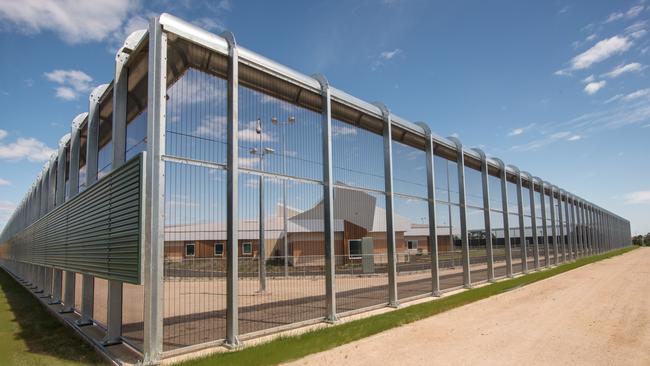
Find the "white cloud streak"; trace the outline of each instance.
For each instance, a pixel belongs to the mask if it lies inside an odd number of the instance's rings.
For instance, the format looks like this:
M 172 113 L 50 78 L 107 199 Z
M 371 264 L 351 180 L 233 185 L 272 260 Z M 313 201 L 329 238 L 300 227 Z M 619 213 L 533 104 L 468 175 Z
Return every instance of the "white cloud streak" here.
M 650 204 L 650 190 L 647 190 L 643 191 L 637 191 L 628 193 L 624 195 L 624 199 L 626 204 Z
M 11 182 L 5 179 L 0 178 L 0 186 L 6 186 L 11 185 Z
M 605 21 L 605 23 L 609 23 L 623 19 L 631 19 L 637 17 L 644 9 L 644 5 L 636 5 L 631 7 L 628 11 L 624 12 L 617 12 L 611 13 Z
M 611 71 L 602 75 L 603 76 L 609 78 L 615 78 L 623 74 L 633 72 L 639 72 L 645 69 L 647 66 L 641 64 L 637 62 L 633 62 L 625 65 L 620 65 L 616 67 Z
M 632 41 L 627 37 L 616 36 L 606 39 L 600 41 L 586 51 L 576 56 L 570 61 L 570 70 L 579 70 L 588 68 L 594 64 L 605 60 L 614 55 L 622 53 L 628 50 L 632 46 Z

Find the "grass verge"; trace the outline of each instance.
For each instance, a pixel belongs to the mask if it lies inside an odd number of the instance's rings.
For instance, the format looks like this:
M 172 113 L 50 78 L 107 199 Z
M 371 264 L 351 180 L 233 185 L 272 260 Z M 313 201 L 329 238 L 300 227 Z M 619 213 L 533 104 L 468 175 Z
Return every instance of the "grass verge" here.
M 50 314 L 32 294 L 2 269 L 0 269 L 0 365 L 91 365 L 104 364 L 91 347 L 77 337 L 72 330 L 62 324 Z
M 548 270 L 532 273 L 512 279 L 504 280 L 496 283 L 443 297 L 435 301 L 414 305 L 386 313 L 330 327 L 320 329 L 297 336 L 287 337 L 281 337 L 269 342 L 237 351 L 216 354 L 203 358 L 187 361 L 180 364 L 185 366 L 222 365 L 236 366 L 241 365 L 253 366 L 258 365 L 275 365 L 297 359 L 315 353 L 323 351 L 367 337 L 398 326 L 406 324 L 522 286 L 536 282 L 579 267 L 628 252 L 637 247 L 630 247 L 595 256 L 579 259 L 572 263 L 563 264 Z

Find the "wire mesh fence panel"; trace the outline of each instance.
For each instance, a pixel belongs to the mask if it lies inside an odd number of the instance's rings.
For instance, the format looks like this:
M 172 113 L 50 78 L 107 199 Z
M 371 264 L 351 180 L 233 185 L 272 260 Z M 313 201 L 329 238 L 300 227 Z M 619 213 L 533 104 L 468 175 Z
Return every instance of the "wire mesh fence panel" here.
M 226 278 L 225 246 L 226 236 L 226 174 L 225 170 L 168 162 L 166 168 L 164 279 L 164 303 L 163 340 L 165 349 L 171 349 L 225 338 Z
M 402 299 L 432 293 L 431 267 L 431 249 L 429 245 L 428 200 L 409 197 L 402 197 L 395 195 L 394 200 L 394 224 L 396 236 L 397 294 Z
M 379 193 L 347 188 L 336 187 L 334 192 L 335 262 L 337 306 L 337 312 L 341 313 L 381 304 L 388 303 L 388 283 L 387 268 L 388 264 L 386 234 L 386 219 L 385 196 Z
M 238 255 L 239 259 L 239 309 L 240 333 L 245 334 L 304 321 L 323 318 L 326 312 L 325 295 L 322 185 L 259 175 L 242 173 L 240 177 L 239 200 L 240 223 Z
M 397 292 L 400 299 L 432 293 L 431 270 L 431 248 L 429 244 L 429 207 L 427 181 L 427 165 L 426 152 L 422 149 L 397 141 L 392 141 L 393 172 L 394 208 L 394 225 L 396 244 Z
M 461 237 L 459 197 L 458 168 L 457 162 L 435 155 L 434 161 L 436 200 L 436 221 L 438 240 L 438 252 L 440 288 L 444 290 L 463 286 L 462 250 Z
M 503 212 L 492 210 L 490 212 L 490 217 L 493 252 L 493 259 L 494 277 L 497 278 L 503 277 L 507 275 L 506 262 L 506 244 L 504 234 L 504 227 Z
M 470 269 L 472 283 L 486 282 L 488 278 L 487 273 L 487 234 L 485 224 L 485 217 L 482 182 L 482 172 L 465 165 L 464 169 L 466 192 L 467 218 L 467 225 Z

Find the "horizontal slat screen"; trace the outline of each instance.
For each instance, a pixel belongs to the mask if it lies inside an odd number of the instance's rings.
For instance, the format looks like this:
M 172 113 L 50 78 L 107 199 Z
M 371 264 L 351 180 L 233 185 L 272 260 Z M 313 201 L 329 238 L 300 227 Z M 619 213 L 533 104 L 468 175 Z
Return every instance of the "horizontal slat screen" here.
M 17 261 L 56 268 L 134 284 L 141 284 L 142 212 L 143 214 L 144 152 L 135 157 L 118 169 L 112 172 L 69 201 L 58 207 L 8 241 L 8 253 L 10 258 Z

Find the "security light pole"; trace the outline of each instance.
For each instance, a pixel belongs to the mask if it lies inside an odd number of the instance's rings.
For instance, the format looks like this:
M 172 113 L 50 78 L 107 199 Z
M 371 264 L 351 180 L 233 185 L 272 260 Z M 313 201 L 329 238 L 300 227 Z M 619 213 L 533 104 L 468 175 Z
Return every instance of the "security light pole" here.
M 266 268 L 265 233 L 264 197 L 264 183 L 263 176 L 261 173 L 259 176 L 259 245 L 258 243 L 259 251 L 259 292 L 262 293 L 266 291 Z M 263 171 L 263 159 L 265 155 L 274 153 L 273 149 L 267 147 L 265 148 L 261 145 L 263 144 L 262 135 L 262 123 L 261 118 L 257 120 L 256 132 L 259 136 L 259 150 L 253 147 L 250 151 L 251 155 L 259 155 L 259 165 L 260 171 Z
M 285 277 L 288 277 L 288 244 L 287 211 L 286 205 L 287 189 L 287 180 L 283 178 L 283 242 L 284 264 L 284 273 Z M 282 143 L 283 174 L 287 176 L 286 155 L 286 143 L 285 132 L 284 126 L 289 125 L 295 123 L 295 117 L 291 116 L 285 121 L 280 121 L 274 117 L 272 119 L 272 124 L 280 124 L 282 127 L 281 139 Z

